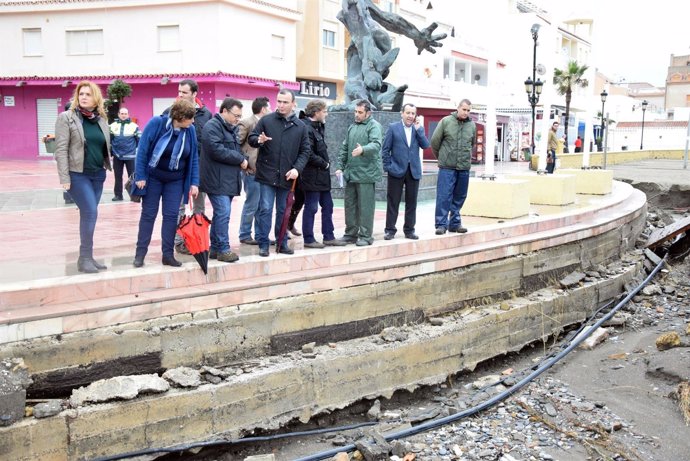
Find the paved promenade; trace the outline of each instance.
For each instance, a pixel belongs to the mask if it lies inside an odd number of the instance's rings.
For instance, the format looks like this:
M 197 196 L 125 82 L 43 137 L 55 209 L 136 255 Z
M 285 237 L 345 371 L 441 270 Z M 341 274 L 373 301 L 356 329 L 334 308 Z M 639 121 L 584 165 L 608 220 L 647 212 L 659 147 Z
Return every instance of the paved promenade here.
M 63 200 L 54 160 L 48 159 L 32 161 L 0 160 L 0 233 L 5 248 L 0 254 L 0 284 L 17 283 L 78 274 L 76 266 L 79 243 L 78 227 L 79 215 L 76 205 L 66 205 Z M 94 241 L 94 257 L 109 266 L 109 271 L 131 271 L 140 212 L 140 205 L 129 201 L 112 202 L 114 177 L 109 172 L 104 187 Z M 239 244 L 237 237 L 244 196 L 233 199 L 230 226 L 231 247 L 242 259 L 258 259 L 258 247 Z M 434 236 L 434 201 L 419 203 L 418 209 L 417 232 L 422 238 Z M 146 261 L 147 267 L 160 266 L 161 271 L 174 269 L 161 266 L 160 232 L 161 216 L 158 217 Z M 375 239 L 382 242 L 385 223 L 385 203 L 379 202 L 375 216 Z M 344 228 L 344 213 L 341 199 L 335 203 L 334 220 L 336 237 L 342 236 Z M 528 163 L 497 164 L 496 172 L 528 171 Z M 468 227 L 495 221 L 481 218 L 465 217 L 462 223 Z M 298 251 L 315 252 L 324 251 L 317 249 L 303 249 L 301 238 L 293 238 L 290 244 Z M 404 240 L 402 231 L 404 204 L 401 204 L 397 238 Z M 191 256 L 180 256 L 181 260 L 187 264 L 197 264 Z M 320 241 L 320 222 L 317 215 L 316 236 Z M 207 200 L 207 216 L 212 217 L 212 208 Z M 478 176 L 483 172 L 482 167 L 473 169 Z M 211 260 L 210 265 L 225 265 Z M 297 226 L 301 229 L 301 214 Z
M 56 165 L 52 159 L 30 161 L 0 160 L 0 233 L 5 248 L 0 253 L 0 284 L 19 286 L 24 282 L 78 275 L 76 264 L 79 243 L 78 230 L 79 215 L 76 206 L 64 204 L 57 176 Z M 127 271 L 123 276 L 130 276 L 136 273 L 132 266 L 140 209 L 139 205 L 128 201 L 112 202 L 114 177 L 109 172 L 104 188 L 96 230 L 94 256 L 109 266 L 108 272 Z M 683 160 L 650 160 L 612 166 L 615 178 L 631 181 L 652 181 L 690 186 L 690 173 L 683 169 Z M 240 255 L 241 261 L 260 259 L 257 246 L 240 245 L 237 240 L 239 221 L 243 200 L 242 195 L 233 200 L 230 227 L 232 249 Z M 434 237 L 434 205 L 433 200 L 419 203 L 418 209 L 417 232 L 422 239 Z M 161 265 L 160 230 L 161 219 L 159 215 L 146 262 L 147 267 L 160 267 L 161 271 L 175 270 Z M 378 202 L 375 217 L 375 239 L 382 243 L 385 223 L 385 203 Z M 494 165 L 496 174 L 530 171 L 525 162 L 506 162 Z M 344 214 L 341 200 L 336 200 L 334 218 L 337 238 L 342 235 L 344 228 Z M 471 229 L 497 222 L 491 219 L 464 216 L 462 224 Z M 561 207 L 531 206 L 530 215 L 541 215 L 562 212 Z M 293 238 L 291 244 L 298 252 L 317 253 L 324 250 L 303 248 L 301 238 Z M 396 240 L 404 240 L 402 233 L 404 205 L 402 203 Z M 187 264 L 197 264 L 191 256 L 180 256 L 181 260 Z M 484 166 L 474 166 L 473 171 L 478 176 L 484 172 Z M 207 214 L 212 217 L 212 208 L 207 201 Z M 210 265 L 225 265 L 212 260 Z M 317 240 L 319 224 L 317 216 Z M 297 224 L 301 229 L 301 217 Z

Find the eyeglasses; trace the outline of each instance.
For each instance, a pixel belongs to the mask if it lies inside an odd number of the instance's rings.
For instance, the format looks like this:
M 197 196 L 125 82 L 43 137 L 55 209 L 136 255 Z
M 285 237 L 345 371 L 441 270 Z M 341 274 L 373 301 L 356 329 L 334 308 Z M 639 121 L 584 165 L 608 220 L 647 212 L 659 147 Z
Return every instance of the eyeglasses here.
M 237 113 L 230 112 L 230 114 L 234 116 L 236 118 L 240 118 L 242 117 L 242 113 L 237 114 Z

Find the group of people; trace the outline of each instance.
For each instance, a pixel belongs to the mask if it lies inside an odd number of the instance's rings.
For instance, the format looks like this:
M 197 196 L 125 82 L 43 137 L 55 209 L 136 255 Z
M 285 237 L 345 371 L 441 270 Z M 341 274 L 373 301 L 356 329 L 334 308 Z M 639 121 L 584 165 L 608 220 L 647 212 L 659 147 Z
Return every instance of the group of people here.
M 388 179 L 385 240 L 394 239 L 400 201 L 405 193 L 404 237 L 416 240 L 416 204 L 422 169 L 419 149 L 431 147 L 439 162 L 435 218 L 436 234 L 468 231 L 461 224 L 460 210 L 467 195 L 471 153 L 476 137 L 476 126 L 469 117 L 471 102 L 463 99 L 457 111 L 441 120 L 430 141 L 418 121 L 415 105 L 404 104 L 400 121 L 389 126 L 384 139 L 381 124 L 373 119 L 371 102 L 363 99 L 355 102 L 354 121 L 349 127 L 332 166 L 323 131 L 328 113 L 326 102 L 316 99 L 308 102 L 301 120 L 295 112 L 295 93 L 284 88 L 277 95 L 275 112 L 271 112 L 268 97 L 254 99 L 251 116 L 242 119 L 243 103 L 227 96 L 214 116 L 197 97 L 198 85 L 192 80 L 182 80 L 178 87 L 178 98 L 162 115 L 151 118 L 142 133 L 130 119 L 127 109 L 121 108 L 116 121 L 108 127 L 100 88 L 89 80 L 78 83 L 69 109 L 59 115 L 56 124 L 56 158 L 61 185 L 72 196 L 80 211 L 80 245 L 78 271 L 93 274 L 107 268 L 93 258 L 93 238 L 106 170 L 116 168 L 115 201 L 122 200 L 122 171 L 134 172 L 131 194 L 140 195 L 142 207 L 133 266 L 142 268 L 160 207 L 162 216 L 162 265 L 180 266 L 174 251 L 185 253 L 184 242 L 175 241 L 178 222 L 188 203 L 195 212 L 204 212 L 206 194 L 213 208 L 210 236 L 210 258 L 229 263 L 240 259 L 230 246 L 229 228 L 232 200 L 244 190 L 246 196 L 240 222 L 239 243 L 258 246 L 260 256 L 269 256 L 271 226 L 277 239 L 289 194 L 298 183 L 303 196 L 302 230 L 305 249 L 347 245 L 368 246 L 374 242 L 375 185 L 386 171 Z M 334 235 L 331 170 L 344 187 L 345 231 L 340 239 Z M 293 254 L 286 235 L 276 244 L 278 253 Z M 319 208 L 321 212 L 321 242 L 316 239 L 314 225 Z

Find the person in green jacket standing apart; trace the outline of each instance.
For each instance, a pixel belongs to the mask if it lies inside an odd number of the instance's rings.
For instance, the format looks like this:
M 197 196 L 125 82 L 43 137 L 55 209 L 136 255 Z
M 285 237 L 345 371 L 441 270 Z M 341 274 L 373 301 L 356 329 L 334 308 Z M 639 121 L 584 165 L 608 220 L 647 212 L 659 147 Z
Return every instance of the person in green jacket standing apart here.
M 434 156 L 438 159 L 438 175 L 436 196 L 435 219 L 436 235 L 442 235 L 448 232 L 466 233 L 467 229 L 461 225 L 461 218 L 460 211 L 467 196 L 469 181 L 469 172 L 471 165 L 471 154 L 476 138 L 476 124 L 470 119 L 471 103 L 468 99 L 463 99 L 459 105 L 457 111 L 443 118 L 435 129 L 431 141 L 431 145 Z
M 382 159 L 381 155 L 382 137 L 382 125 L 371 117 L 371 105 L 368 100 L 360 99 L 355 102 L 354 118 L 355 122 L 348 129 L 346 137 L 342 144 L 338 154 L 336 174 L 340 180 L 345 182 L 344 206 L 345 210 L 345 233 L 341 240 L 347 244 L 356 243 L 357 246 L 365 246 L 373 244 L 373 231 L 375 204 L 375 183 L 382 178 Z

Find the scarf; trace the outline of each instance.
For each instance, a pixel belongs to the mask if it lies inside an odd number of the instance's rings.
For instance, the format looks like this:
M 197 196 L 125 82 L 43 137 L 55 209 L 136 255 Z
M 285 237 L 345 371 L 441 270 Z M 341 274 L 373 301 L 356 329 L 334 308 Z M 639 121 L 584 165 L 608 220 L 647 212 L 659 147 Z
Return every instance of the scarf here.
M 156 167 L 163 153 L 171 140 L 174 130 L 172 118 L 171 120 L 169 117 L 165 125 L 165 130 L 162 135 L 158 139 L 154 147 L 151 159 L 148 165 L 153 168 Z M 177 137 L 177 139 L 173 147 L 169 166 L 169 170 L 173 171 L 178 169 L 180 159 L 184 151 L 187 129 L 180 129 L 181 133 Z
M 97 111 L 96 110 L 92 111 L 85 109 L 80 106 L 77 106 L 77 109 L 85 119 L 88 119 L 92 121 L 98 121 L 100 117 Z

